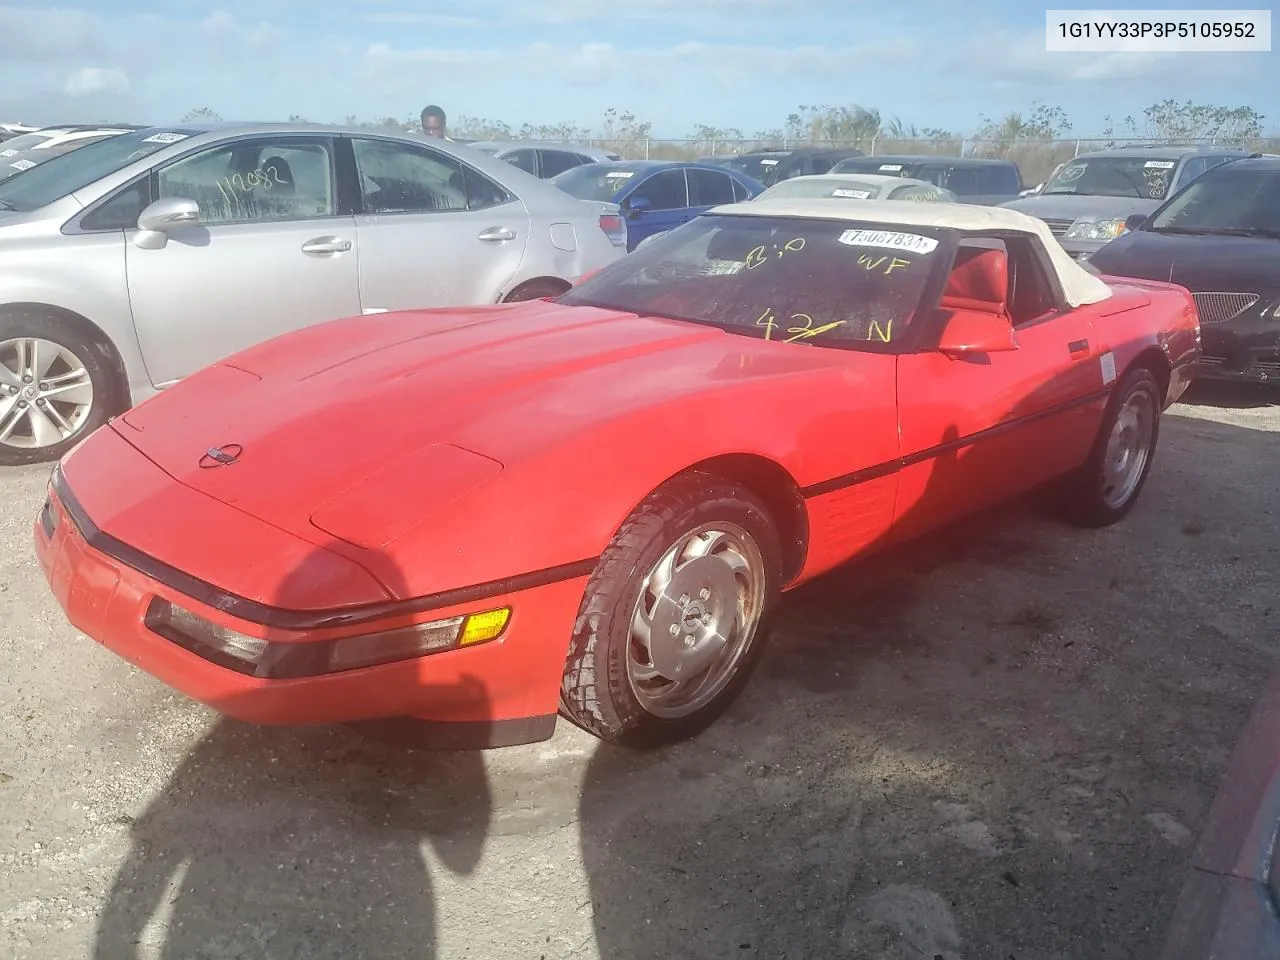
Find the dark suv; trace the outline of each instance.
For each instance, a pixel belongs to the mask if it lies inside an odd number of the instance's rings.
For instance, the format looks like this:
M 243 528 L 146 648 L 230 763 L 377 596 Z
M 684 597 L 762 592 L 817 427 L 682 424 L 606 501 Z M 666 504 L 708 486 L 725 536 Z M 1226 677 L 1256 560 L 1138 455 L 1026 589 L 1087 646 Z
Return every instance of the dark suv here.
M 832 169 L 832 173 L 855 173 L 902 176 L 928 181 L 953 193 L 959 202 L 983 205 L 998 205 L 1017 198 L 1023 189 L 1021 173 L 1016 164 L 1010 160 L 987 158 L 969 158 L 927 155 L 883 155 L 843 160 Z
M 833 166 L 846 159 L 865 156 L 861 150 L 849 148 L 798 148 L 790 150 L 760 150 L 719 161 L 744 173 L 767 186 L 793 177 L 828 173 Z

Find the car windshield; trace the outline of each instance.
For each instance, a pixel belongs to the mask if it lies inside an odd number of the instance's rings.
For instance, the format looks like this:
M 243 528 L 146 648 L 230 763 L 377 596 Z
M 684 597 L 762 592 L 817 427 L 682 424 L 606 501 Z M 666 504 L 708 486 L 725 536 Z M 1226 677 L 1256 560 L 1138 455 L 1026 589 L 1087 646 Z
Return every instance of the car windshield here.
M 1076 159 L 1067 163 L 1047 182 L 1040 195 L 1060 195 L 1064 194 L 1155 199 L 1164 199 L 1178 161 L 1167 157 L 1148 157 L 1102 156 Z
M 549 182 L 570 195 L 583 200 L 613 202 L 620 192 L 628 186 L 638 171 L 611 164 L 591 163 L 571 168 L 549 179 Z
M 897 159 L 868 157 L 870 158 L 852 158 L 841 161 L 832 168 L 832 173 L 859 173 L 916 178 L 921 164 Z
M 901 227 L 867 222 L 750 215 L 705 214 L 657 238 L 600 271 L 557 299 L 561 303 L 603 308 L 716 326 L 730 333 L 784 342 L 849 347 L 880 352 L 893 349 L 912 323 L 929 282 L 955 245 L 950 231 L 917 226 Z
M 786 159 L 786 155 L 745 155 L 720 160 L 722 164 L 730 167 L 766 185 L 773 184 L 777 179 L 778 169 L 781 161 Z
M 0 181 L 30 169 L 55 157 L 65 154 L 102 139 L 107 139 L 109 135 L 103 135 L 99 137 L 67 141 L 49 146 L 36 147 L 13 156 L 0 158 Z
M 758 199 L 795 198 L 822 198 L 873 199 L 879 195 L 881 187 L 873 183 L 841 178 L 803 177 L 785 180 L 771 187 L 759 195 Z
M 1213 234 L 1280 237 L 1280 170 L 1236 168 L 1228 164 L 1203 174 L 1175 196 L 1165 207 L 1154 214 L 1144 226 L 1144 230 L 1163 233 Z
M 110 137 L 54 157 L 26 171 L 23 176 L 10 178 L 0 184 L 0 211 L 23 212 L 39 209 L 83 188 L 139 159 L 195 134 L 194 130 L 148 128 Z

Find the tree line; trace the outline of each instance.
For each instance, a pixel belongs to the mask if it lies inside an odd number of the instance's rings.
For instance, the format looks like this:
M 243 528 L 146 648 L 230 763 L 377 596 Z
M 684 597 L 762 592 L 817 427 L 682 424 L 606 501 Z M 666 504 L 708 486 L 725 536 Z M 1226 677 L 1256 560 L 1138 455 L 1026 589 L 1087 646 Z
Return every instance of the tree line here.
M 999 118 L 983 116 L 975 133 L 967 136 L 956 131 L 932 127 L 921 128 L 866 106 L 800 105 L 779 127 L 746 133 L 743 129 L 700 124 L 684 139 L 663 139 L 652 136 L 652 125 L 629 110 L 609 108 L 595 125 L 565 123 L 514 126 L 507 122 L 463 115 L 449 119 L 450 136 L 479 140 L 535 139 L 605 145 L 627 158 L 680 159 L 799 144 L 855 147 L 869 153 L 919 153 L 1005 157 L 1017 161 L 1031 184 L 1075 152 L 1073 126 L 1063 108 L 1035 100 L 1026 110 L 1011 111 Z M 1128 141 L 1207 141 L 1248 147 L 1262 140 L 1264 116 L 1251 107 L 1204 104 L 1167 98 L 1144 109 L 1139 117 L 1105 118 L 1102 131 L 1081 138 L 1084 150 L 1113 146 Z M 343 123 L 364 128 L 401 132 L 421 129 L 418 116 L 364 119 L 350 115 Z M 185 121 L 221 119 L 214 111 L 204 106 L 185 115 Z M 294 114 L 289 121 L 305 122 L 305 118 Z

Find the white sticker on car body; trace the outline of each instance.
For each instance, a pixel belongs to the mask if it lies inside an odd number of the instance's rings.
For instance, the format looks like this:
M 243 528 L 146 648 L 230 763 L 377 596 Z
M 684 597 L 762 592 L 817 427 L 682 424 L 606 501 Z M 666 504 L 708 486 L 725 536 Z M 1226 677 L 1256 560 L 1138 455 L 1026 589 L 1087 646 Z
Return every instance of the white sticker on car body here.
M 0 152 L 0 158 L 6 158 L 14 155 L 20 151 L 13 149 L 6 149 L 1 151 Z
M 869 199 L 872 195 L 870 191 L 838 188 L 833 190 L 831 196 L 838 197 L 861 199 Z
M 635 176 L 634 172 L 628 171 L 618 171 L 616 172 L 610 172 L 606 174 L 606 178 L 627 179 Z
M 759 162 L 763 165 L 773 166 L 778 164 L 779 161 L 772 159 L 763 159 Z
M 10 167 L 17 170 L 22 171 L 35 167 L 36 163 L 29 160 L 23 159 L 14 162 L 10 164 Z
M 1168 161 L 1152 160 L 1145 163 L 1143 168 L 1164 169 L 1171 169 L 1176 166 L 1176 161 Z
M 843 244 L 862 247 L 881 247 L 926 255 L 931 253 L 938 247 L 939 241 L 935 238 L 906 232 L 875 230 L 846 230 L 839 236 L 838 241 Z
M 166 132 L 153 135 L 146 138 L 141 142 L 167 144 L 179 142 L 188 138 L 189 135 L 178 133 Z
M 1104 386 L 1115 381 L 1116 377 L 1116 366 L 1114 354 L 1111 352 L 1106 352 L 1100 356 L 1100 362 L 1103 382 Z

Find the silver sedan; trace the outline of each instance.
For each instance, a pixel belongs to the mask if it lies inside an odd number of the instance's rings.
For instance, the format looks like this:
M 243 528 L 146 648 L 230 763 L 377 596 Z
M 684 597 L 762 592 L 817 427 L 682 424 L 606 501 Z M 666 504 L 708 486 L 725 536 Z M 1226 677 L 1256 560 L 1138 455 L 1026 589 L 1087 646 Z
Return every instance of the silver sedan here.
M 446 141 L 353 128 L 295 124 L 190 124 L 137 130 L 88 145 L 0 182 L 0 466 L 56 459 L 108 418 L 226 355 L 276 335 L 332 319 L 404 309 L 488 304 L 557 295 L 582 276 L 625 255 L 627 227 L 613 204 L 580 201 L 502 160 Z
M 956 196 L 950 191 L 923 180 L 893 176 L 860 173 L 856 174 L 826 174 L 795 177 L 780 182 L 761 193 L 755 200 L 815 198 L 826 197 L 863 200 L 886 199 L 943 202 L 956 202 Z

